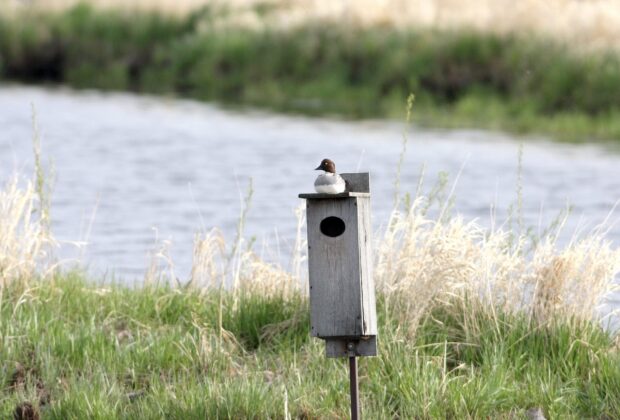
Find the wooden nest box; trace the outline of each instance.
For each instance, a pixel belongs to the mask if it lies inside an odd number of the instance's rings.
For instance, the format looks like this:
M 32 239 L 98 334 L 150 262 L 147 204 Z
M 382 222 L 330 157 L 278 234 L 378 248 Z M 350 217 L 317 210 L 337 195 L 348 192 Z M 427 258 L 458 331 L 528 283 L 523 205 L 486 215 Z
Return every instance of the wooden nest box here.
M 311 335 L 326 340 L 326 352 L 328 357 L 373 356 L 377 354 L 376 338 L 377 334 L 376 309 L 372 264 L 369 173 L 365 173 L 341 174 L 347 183 L 346 192 L 339 194 L 298 194 L 306 200 L 308 248 L 309 286 L 311 317 Z

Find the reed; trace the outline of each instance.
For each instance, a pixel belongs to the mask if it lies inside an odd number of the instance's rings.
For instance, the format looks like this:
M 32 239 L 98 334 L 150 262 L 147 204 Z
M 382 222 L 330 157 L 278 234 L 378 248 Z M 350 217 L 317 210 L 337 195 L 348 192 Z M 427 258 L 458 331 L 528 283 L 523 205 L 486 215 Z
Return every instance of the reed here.
M 424 197 L 418 197 L 410 207 L 394 214 L 382 241 L 378 246 L 377 281 L 389 306 L 407 320 L 406 324 L 414 331 L 422 319 L 430 313 L 435 305 L 456 305 L 459 312 L 470 306 L 473 312 L 484 310 L 493 315 L 511 313 L 525 316 L 537 325 L 561 319 L 565 322 L 587 322 L 600 317 L 599 310 L 606 296 L 618 289 L 613 280 L 620 270 L 620 252 L 601 236 L 596 233 L 580 238 L 576 238 L 563 248 L 558 246 L 553 235 L 540 239 L 528 253 L 530 238 L 523 235 L 511 240 L 511 233 L 501 230 L 489 231 L 455 216 L 444 222 L 426 218 L 420 211 L 424 204 Z
M 49 192 L 49 186 L 45 181 L 47 175 L 42 166 L 40 156 L 40 143 L 35 115 L 33 110 L 33 124 L 34 128 L 33 145 L 35 160 L 35 173 L 31 179 L 24 179 L 17 174 L 7 180 L 0 190 L 0 294 L 3 287 L 10 283 L 20 281 L 28 281 L 39 276 L 47 277 L 51 275 L 56 267 L 53 255 L 54 248 L 58 245 L 51 231 L 49 213 L 50 209 Z
M 18 187 L 18 181 L 14 178 L 5 184 L 0 192 L 0 284 L 5 284 L 9 282 L 30 278 L 35 276 L 38 263 L 47 256 L 45 249 L 48 242 L 40 219 L 36 216 L 35 211 L 37 203 L 37 196 L 33 186 L 30 182 L 23 188 Z

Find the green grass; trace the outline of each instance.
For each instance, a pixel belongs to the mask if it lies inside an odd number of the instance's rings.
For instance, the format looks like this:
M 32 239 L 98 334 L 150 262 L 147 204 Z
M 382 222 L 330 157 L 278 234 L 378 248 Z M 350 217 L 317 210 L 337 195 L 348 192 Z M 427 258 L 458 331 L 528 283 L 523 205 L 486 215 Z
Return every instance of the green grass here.
M 402 105 L 411 91 L 416 94 L 416 120 L 428 125 L 499 128 L 520 132 L 549 133 L 566 140 L 620 139 L 620 56 L 612 53 L 578 53 L 556 43 L 524 36 L 426 30 L 412 28 L 403 31 L 379 27 L 366 29 L 344 28 L 335 23 L 315 22 L 291 30 L 227 28 L 218 27 L 218 15 L 206 8 L 183 18 L 146 14 L 96 11 L 86 6 L 78 6 L 68 11 L 51 15 L 25 14 L 16 19 L 0 17 L 0 78 L 30 83 L 63 83 L 76 87 L 173 94 L 236 105 L 264 106 L 281 111 L 352 117 L 402 117 Z
M 284 418 L 286 405 L 292 418 L 342 418 L 348 416 L 348 376 L 346 360 L 325 359 L 323 343 L 309 337 L 307 301 L 302 297 L 269 297 L 240 293 L 235 307 L 233 293 L 223 292 L 223 332 L 218 329 L 219 293 L 154 287 L 132 289 L 118 286 L 97 287 L 77 274 L 67 274 L 50 282 L 9 283 L 0 293 L 0 418 L 11 418 L 16 406 L 29 401 L 46 419 L 111 418 Z M 620 359 L 618 348 L 610 336 L 594 324 L 559 321 L 536 328 L 525 316 L 501 314 L 495 317 L 476 305 L 440 305 L 423 319 L 414 338 L 403 332 L 408 330 L 386 308 L 379 297 L 380 356 L 360 360 L 361 395 L 365 418 L 523 418 L 529 408 L 541 408 L 548 418 L 618 418 L 620 414 Z

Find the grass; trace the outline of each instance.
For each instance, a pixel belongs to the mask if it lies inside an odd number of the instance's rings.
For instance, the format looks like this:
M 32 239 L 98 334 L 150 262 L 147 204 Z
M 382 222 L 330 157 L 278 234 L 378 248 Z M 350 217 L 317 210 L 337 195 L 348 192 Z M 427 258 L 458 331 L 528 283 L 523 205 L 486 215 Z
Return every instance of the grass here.
M 107 282 L 99 284 L 78 272 L 62 272 L 49 261 L 19 275 L 3 268 L 0 290 L 0 418 L 30 418 L 24 412 L 37 413 L 44 419 L 113 418 L 344 418 L 348 412 L 348 376 L 346 360 L 325 359 L 322 341 L 309 338 L 309 312 L 304 278 L 261 260 L 243 240 L 241 222 L 238 237 L 231 246 L 216 231 L 196 236 L 192 276 L 185 285 L 166 281 L 167 267 L 154 268 L 143 287 L 132 288 Z M 617 336 L 604 329 L 597 311 L 603 297 L 614 288 L 613 279 L 620 270 L 620 253 L 595 231 L 561 249 L 554 243 L 554 232 L 534 241 L 518 231 L 486 230 L 449 214 L 449 198 L 440 200 L 435 219 L 427 215 L 434 198 L 421 196 L 398 204 L 376 246 L 375 277 L 378 295 L 379 357 L 362 359 L 360 377 L 362 405 L 366 418 L 527 418 L 528 412 L 541 410 L 547 418 L 615 418 L 620 416 L 620 355 Z M 20 187 L 10 183 L 1 202 L 19 208 L 12 196 L 37 199 L 31 184 Z M 34 213 L 32 222 L 13 210 L 3 214 L 6 224 L 19 226 L 45 221 L 45 214 Z M 0 246 L 7 242 L 29 244 L 40 232 L 21 229 L 19 235 L 0 237 Z M 10 268 L 24 259 L 19 253 L 0 262 Z M 293 272 L 298 272 L 305 245 L 300 241 Z
M 18 19 L 8 16 L 0 17 L 0 78 L 30 83 L 63 83 L 79 88 L 92 88 L 180 95 L 234 105 L 262 106 L 281 111 L 360 118 L 385 116 L 402 118 L 402 104 L 411 91 L 416 93 L 417 103 L 416 122 L 429 125 L 499 128 L 513 131 L 548 133 L 565 140 L 620 139 L 620 55 L 610 50 L 583 52 L 558 42 L 511 33 L 500 34 L 467 30 L 452 31 L 413 27 L 396 29 L 390 26 L 347 27 L 328 21 L 310 21 L 287 28 L 265 24 L 257 28 L 225 25 L 226 15 L 212 7 L 197 10 L 187 15 L 134 14 L 116 10 L 101 11 L 82 5 L 54 14 L 32 11 L 21 14 Z
M 0 191 L 0 243 L 0 287 L 17 279 L 33 277 L 41 268 L 45 270 L 49 269 L 50 258 L 55 241 L 47 228 L 47 220 L 45 216 L 41 217 L 38 197 L 32 182 L 21 188 L 17 178 L 13 178 L 6 183 Z
M 323 342 L 309 337 L 309 311 L 302 264 L 306 256 L 302 238 L 303 210 L 298 210 L 298 234 L 291 271 L 260 259 L 242 234 L 253 190 L 250 183 L 234 241 L 229 245 L 217 231 L 196 234 L 191 277 L 185 283 L 177 280 L 165 248 L 157 252 L 166 264 L 152 264 L 142 287 L 132 288 L 109 282 L 99 283 L 77 271 L 62 271 L 49 253 L 55 242 L 48 220 L 46 175 L 37 156 L 33 181 L 10 181 L 0 192 L 0 414 L 0 418 L 34 419 L 187 418 L 343 418 L 348 416 L 348 373 L 345 359 L 325 359 Z M 451 196 L 438 186 L 427 196 L 396 196 L 394 210 L 375 244 L 375 278 L 378 301 L 379 356 L 360 361 L 361 402 L 366 418 L 529 418 L 532 412 L 541 412 L 548 418 L 620 418 L 620 342 L 617 334 L 604 328 L 608 319 L 598 311 L 606 296 L 619 287 L 613 282 L 620 270 L 620 251 L 605 238 L 605 226 L 600 226 L 561 247 L 554 241 L 565 219 L 560 216 L 542 236 L 532 237 L 519 217 L 489 230 L 450 213 Z M 410 116 L 414 97 L 410 97 L 406 112 Z M 517 208 L 523 202 L 517 187 Z
M 46 174 L 41 163 L 40 137 L 36 120 L 36 115 L 33 108 L 33 152 L 35 163 L 35 172 L 32 179 L 23 180 L 16 174 L 3 185 L 0 192 L 0 297 L 2 288 L 6 285 L 19 279 L 30 278 L 41 274 L 46 275 L 52 273 L 56 268 L 53 251 L 58 245 L 51 231 L 50 222 L 50 189 L 46 179 Z
M 28 400 L 46 418 L 287 418 L 346 418 L 348 407 L 348 372 L 343 360 L 325 360 L 321 342 L 309 338 L 307 301 L 304 296 L 269 296 L 223 293 L 225 335 L 218 334 L 219 292 L 159 287 L 132 289 L 116 286 L 98 287 L 74 272 L 44 283 L 14 283 L 4 289 L 0 314 L 0 356 L 4 363 L 0 375 L 0 418 L 10 418 L 16 406 Z M 538 327 L 521 314 L 492 316 L 487 309 L 445 304 L 437 306 L 422 319 L 413 338 L 397 314 L 387 310 L 384 296 L 379 299 L 380 327 L 380 357 L 361 360 L 361 391 L 364 414 L 369 418 L 524 418 L 527 410 L 540 407 L 548 418 L 614 418 L 620 415 L 620 363 L 617 343 L 596 324 L 560 322 Z

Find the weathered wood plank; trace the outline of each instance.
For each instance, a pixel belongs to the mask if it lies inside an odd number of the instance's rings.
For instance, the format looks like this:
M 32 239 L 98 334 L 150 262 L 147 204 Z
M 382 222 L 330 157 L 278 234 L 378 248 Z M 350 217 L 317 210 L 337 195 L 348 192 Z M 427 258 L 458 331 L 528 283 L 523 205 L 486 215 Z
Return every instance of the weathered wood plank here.
M 370 182 L 369 173 L 343 173 L 339 174 L 344 178 L 347 185 L 346 191 L 350 192 L 365 193 L 370 193 Z
M 319 337 L 360 336 L 364 334 L 362 317 L 360 277 L 360 256 L 358 244 L 357 202 L 356 198 L 333 200 L 307 200 L 307 225 L 308 229 L 310 298 L 311 310 L 311 335 Z M 323 234 L 320 230 L 321 221 L 330 216 L 338 217 L 344 222 L 345 230 L 340 236 L 330 237 Z
M 372 238 L 372 230 L 370 216 L 370 198 L 361 198 L 357 200 L 358 222 L 358 240 L 359 244 L 361 293 L 362 322 L 363 336 L 377 335 L 376 306 L 373 273 Z

